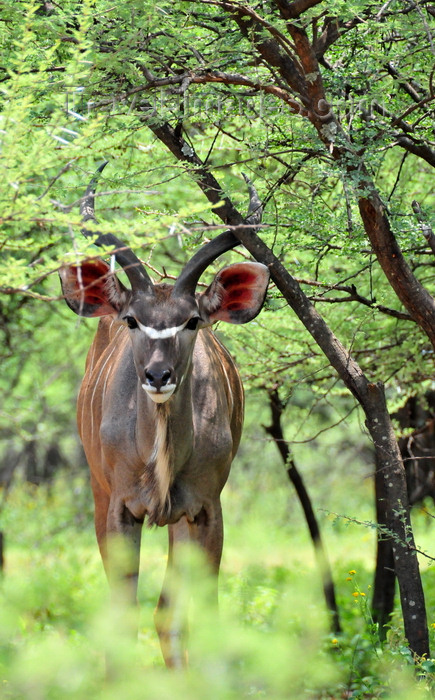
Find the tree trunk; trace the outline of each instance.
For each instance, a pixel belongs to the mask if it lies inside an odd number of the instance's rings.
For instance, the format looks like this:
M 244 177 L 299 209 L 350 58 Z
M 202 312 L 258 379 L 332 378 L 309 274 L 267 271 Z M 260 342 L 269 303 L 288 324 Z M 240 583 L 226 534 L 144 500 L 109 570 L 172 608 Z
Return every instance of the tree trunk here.
M 408 497 L 410 508 L 427 497 L 435 499 L 435 488 L 434 479 L 435 467 L 434 402 L 435 392 L 430 391 L 425 394 L 423 402 L 419 396 L 411 396 L 402 407 L 392 415 L 399 423 L 401 429 L 412 428 L 413 432 L 399 439 L 398 443 L 405 469 Z M 381 639 L 385 639 L 387 625 L 394 605 L 395 583 L 395 569 L 393 553 L 393 540 L 386 534 L 387 518 L 385 486 L 381 471 L 377 466 L 375 475 L 376 493 L 377 521 L 379 525 L 376 569 L 374 581 L 372 608 L 373 619 L 378 622 Z
M 386 406 L 382 384 L 370 384 L 367 390 L 367 426 L 374 442 L 377 455 L 377 471 L 383 484 L 383 495 L 385 499 L 386 524 L 391 537 L 391 541 L 394 566 L 398 581 L 406 636 L 412 651 L 419 656 L 429 653 L 429 646 L 424 596 L 419 573 L 419 568 L 411 524 L 404 467 L 389 415 Z
M 396 579 L 393 552 L 393 539 L 386 532 L 388 526 L 387 511 L 387 495 L 385 489 L 385 483 L 381 469 L 376 463 L 375 482 L 375 495 L 377 522 L 378 523 L 376 564 L 372 604 L 372 615 L 374 622 L 378 623 L 380 640 L 385 641 L 387 628 L 394 606 L 395 584 Z

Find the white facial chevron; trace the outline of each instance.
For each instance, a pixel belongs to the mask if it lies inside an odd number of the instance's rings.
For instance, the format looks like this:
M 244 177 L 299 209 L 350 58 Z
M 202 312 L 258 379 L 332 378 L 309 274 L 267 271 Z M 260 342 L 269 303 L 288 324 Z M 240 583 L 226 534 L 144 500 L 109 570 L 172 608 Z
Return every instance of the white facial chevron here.
M 154 339 L 164 339 L 174 337 L 178 332 L 184 328 L 187 322 L 179 326 L 158 330 L 152 327 L 145 326 L 138 321 L 138 325 L 141 331 L 145 333 L 149 338 Z

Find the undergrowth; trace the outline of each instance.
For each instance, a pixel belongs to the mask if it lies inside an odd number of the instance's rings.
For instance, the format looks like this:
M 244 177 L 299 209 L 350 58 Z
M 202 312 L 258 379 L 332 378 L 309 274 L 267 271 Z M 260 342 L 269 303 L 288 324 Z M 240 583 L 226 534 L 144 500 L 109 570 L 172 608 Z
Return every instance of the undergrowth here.
M 323 528 L 329 543 L 343 632 L 331 633 L 322 595 L 320 578 L 302 522 L 287 526 L 277 521 L 271 510 L 267 527 L 261 527 L 255 509 L 240 518 L 240 510 L 231 511 L 238 499 L 237 488 L 226 495 L 227 538 L 220 580 L 220 614 L 218 618 L 207 608 L 202 563 L 196 559 L 190 565 L 189 587 L 194 599 L 190 616 L 190 669 L 171 673 L 164 668 L 152 618 L 166 563 L 166 533 L 162 530 L 144 530 L 140 587 L 139 635 L 133 638 L 129 633 L 132 611 L 111 603 L 94 536 L 89 488 L 85 478 L 61 476 L 48 488 L 17 484 L 3 508 L 1 529 L 5 536 L 6 565 L 1 584 L 0 669 L 2 698 L 44 700 L 96 698 L 106 700 L 121 696 L 134 700 L 174 698 L 234 699 L 246 697 L 283 698 L 386 698 L 410 700 L 431 697 L 435 671 L 435 661 L 423 658 L 416 666 L 404 640 L 399 608 L 395 611 L 385 644 L 381 645 L 370 612 L 372 568 L 368 553 L 373 551 L 373 539 L 355 525 L 345 528 L 333 524 L 325 514 Z M 434 586 L 430 567 L 423 572 L 431 633 L 435 625 Z

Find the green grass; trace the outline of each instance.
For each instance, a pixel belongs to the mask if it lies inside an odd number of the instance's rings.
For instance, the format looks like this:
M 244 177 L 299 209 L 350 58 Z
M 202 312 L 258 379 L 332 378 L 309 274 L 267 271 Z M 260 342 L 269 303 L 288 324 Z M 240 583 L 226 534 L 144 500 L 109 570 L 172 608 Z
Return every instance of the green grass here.
M 321 509 L 318 513 L 333 569 L 344 632 L 335 636 L 329 632 L 319 573 L 298 504 L 280 471 L 257 473 L 238 469 L 224 495 L 226 538 L 220 583 L 220 615 L 218 620 L 207 608 L 201 585 L 205 575 L 199 563 L 193 563 L 190 577 L 195 600 L 190 633 L 190 669 L 185 672 L 169 672 L 164 668 L 153 622 L 153 611 L 159 594 L 166 563 L 166 534 L 164 530 L 144 530 L 140 587 L 140 627 L 137 642 L 129 636 L 131 610 L 110 608 L 108 590 L 94 537 L 89 489 L 85 477 L 60 476 L 50 488 L 18 484 L 11 492 L 2 513 L 1 527 L 6 537 L 6 567 L 0 591 L 0 698 L 35 700 L 137 698 L 144 699 L 203 698 L 233 700 L 246 697 L 280 698 L 387 698 L 408 700 L 431 696 L 432 662 L 426 662 L 427 677 L 417 683 L 401 629 L 400 610 L 396 614 L 387 642 L 382 649 L 370 621 L 369 604 L 374 551 L 374 530 L 336 517 Z M 341 503 L 330 494 L 331 511 L 371 518 L 370 485 L 364 482 L 358 506 L 341 493 Z M 433 575 L 426 562 L 422 562 L 430 623 L 435 622 Z M 431 532 L 423 515 L 415 516 L 419 544 L 430 551 Z

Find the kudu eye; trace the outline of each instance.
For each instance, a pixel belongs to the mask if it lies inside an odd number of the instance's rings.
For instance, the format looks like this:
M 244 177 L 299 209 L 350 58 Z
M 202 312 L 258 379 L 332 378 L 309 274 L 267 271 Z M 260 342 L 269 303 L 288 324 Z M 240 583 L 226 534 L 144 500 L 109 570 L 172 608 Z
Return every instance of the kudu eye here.
M 126 316 L 122 319 L 126 322 L 129 329 L 134 329 L 138 328 L 138 324 L 136 320 L 133 316 Z
M 192 317 L 187 323 L 185 326 L 186 329 L 191 330 L 196 330 L 197 327 L 200 320 L 200 318 L 198 317 Z

